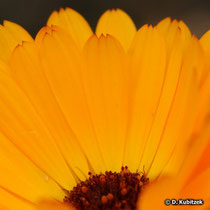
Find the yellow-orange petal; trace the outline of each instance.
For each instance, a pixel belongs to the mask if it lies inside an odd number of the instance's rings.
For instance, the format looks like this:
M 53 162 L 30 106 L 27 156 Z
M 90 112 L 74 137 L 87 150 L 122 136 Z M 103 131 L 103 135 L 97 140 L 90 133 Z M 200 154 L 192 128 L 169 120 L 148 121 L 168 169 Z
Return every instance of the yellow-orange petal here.
M 165 124 L 162 131 L 162 136 L 160 139 L 160 144 L 158 147 L 157 155 L 155 155 L 155 159 L 153 164 L 153 168 L 154 172 L 161 168 L 157 163 L 156 168 L 154 164 L 159 162 L 164 168 L 163 162 L 167 163 L 170 159 L 177 158 L 176 163 L 172 162 L 168 163 L 169 168 L 171 173 L 175 172 L 176 173 L 183 161 L 184 156 L 186 155 L 187 147 L 191 139 L 191 135 L 196 121 L 198 100 L 198 79 L 196 73 L 198 70 L 197 61 L 199 60 L 199 56 L 197 56 L 197 45 L 198 41 L 193 38 L 191 42 L 190 46 L 187 51 L 183 58 L 183 62 L 180 68 L 180 73 L 177 81 L 176 88 L 173 94 L 173 98 L 171 102 L 170 108 L 168 111 L 168 115 L 166 119 Z M 172 155 L 166 157 L 167 153 Z M 175 152 L 176 148 L 179 155 Z M 180 144 L 182 144 L 182 148 L 180 148 Z M 189 123 L 186 125 L 186 121 Z M 170 145 L 173 147 L 168 147 Z
M 0 179 L 0 188 L 5 191 L 15 196 L 21 200 L 31 202 L 36 202 L 41 199 L 45 198 L 54 197 L 62 200 L 64 196 L 64 192 L 62 190 L 54 181 L 47 177 L 47 175 L 31 161 L 29 157 L 25 156 L 17 147 L 8 136 L 0 129 L 0 140 L 1 144 L 0 153 L 0 166 L 1 170 Z
M 197 136 L 193 136 L 190 140 L 188 145 L 186 145 L 186 156 L 181 168 L 180 169 L 178 175 L 177 173 L 177 177 L 183 185 L 184 186 L 190 182 L 191 180 L 196 179 L 197 176 L 208 169 L 210 165 L 209 166 L 208 157 L 205 163 L 200 161 L 207 156 L 206 151 L 207 153 L 209 149 L 208 147 L 208 143 L 210 139 L 210 123 L 209 118 L 205 123 L 205 124 L 203 128 Z M 177 150 L 176 156 L 178 156 L 179 152 Z
M 61 148 L 66 159 L 71 162 L 77 171 L 81 171 L 86 175 L 91 169 L 87 166 L 87 162 L 82 162 L 84 155 L 84 153 L 90 162 L 89 166 L 93 165 L 95 169 L 99 174 L 100 170 L 104 170 L 104 166 L 103 162 L 93 128 L 88 109 L 83 87 L 81 80 L 82 56 L 78 48 L 68 33 L 53 26 L 51 33 L 43 34 L 43 40 L 40 36 L 41 43 L 38 44 L 38 49 L 41 56 L 42 70 L 46 76 L 45 79 L 49 87 L 59 109 L 58 111 L 65 117 L 65 121 L 61 126 L 56 124 L 60 122 L 54 122 L 56 118 L 52 121 L 51 126 L 56 126 L 64 131 L 58 133 L 64 137 L 57 137 L 57 141 Z M 83 154 L 75 148 L 78 144 L 83 151 Z M 81 162 L 76 164 L 72 163 L 73 158 L 74 159 Z M 47 106 L 42 101 L 41 106 Z M 50 112 L 53 113 L 53 109 L 51 108 Z M 47 97 L 45 95 L 43 92 L 43 97 Z M 58 69 L 62 69 L 62 71 L 58 71 Z M 74 136 L 74 139 L 70 134 Z M 60 141 L 61 138 L 64 141 Z M 38 98 L 39 95 L 35 96 Z M 34 82 L 33 86 L 35 86 Z
M 39 203 L 36 209 L 37 210 L 76 210 L 75 208 L 69 205 L 57 202 L 58 201 L 52 201 L 48 200 L 50 201 L 43 201 Z
M 153 120 L 157 107 L 165 75 L 166 63 L 166 50 L 164 41 L 156 29 L 148 26 L 143 26 L 137 33 L 135 37 L 129 52 L 129 56 L 130 58 L 127 71 L 130 73 L 129 80 L 130 80 L 129 89 L 129 107 L 128 112 L 129 116 L 128 120 L 128 133 L 126 137 L 125 155 L 124 160 L 124 164 L 129 166 L 130 169 L 134 171 L 139 167 L 141 156 L 143 153 L 144 147 L 147 140 L 146 138 L 150 129 L 150 126 Z M 144 169 L 141 166 L 140 170 Z
M 200 174 L 195 179 L 190 181 L 187 186 L 183 186 L 181 182 L 175 177 L 171 178 L 163 178 L 158 181 L 151 183 L 145 187 L 140 195 L 137 205 L 137 209 L 141 210 L 142 209 L 146 210 L 157 209 L 157 210 L 178 209 L 191 210 L 193 205 L 165 205 L 165 200 L 168 199 L 201 199 L 204 201 L 204 205 L 200 205 L 194 206 L 195 209 L 204 210 L 209 209 L 210 205 L 209 189 L 210 185 L 209 179 L 210 171 L 206 169 L 206 171 Z M 150 201 L 152 197 L 152 202 Z
M 187 199 L 191 198 L 198 199 L 202 199 L 204 202 L 204 206 L 199 208 L 197 209 L 206 209 L 206 210 L 210 208 L 210 178 L 209 180 L 210 174 L 210 168 L 207 169 L 201 172 L 199 171 L 197 171 L 197 175 L 195 177 L 191 177 L 187 185 L 185 185 L 179 194 L 180 198 Z M 187 206 L 186 210 L 190 210 L 193 209 L 189 206 Z
M 80 48 L 82 48 L 83 47 L 85 43 L 92 34 L 92 31 L 89 25 L 85 19 L 77 12 L 74 10 L 70 8 L 66 8 L 65 10 L 61 8 L 59 12 L 55 11 L 52 13 L 47 22 L 47 25 L 52 26 L 50 25 L 55 25 L 60 27 L 64 29 L 69 33 Z
M 127 112 L 126 105 L 128 103 L 127 99 L 128 85 L 127 81 L 129 72 L 126 66 L 126 55 L 121 45 L 116 39 L 109 35 L 105 36 L 103 35 L 99 38 L 95 35 L 89 39 L 84 48 L 83 55 L 84 57 L 82 73 L 82 81 L 84 85 L 85 94 L 91 118 L 99 145 L 107 166 L 108 170 L 119 171 L 121 167 L 122 161 L 126 127 Z M 118 155 L 116 157 L 116 151 Z
M 165 39 L 167 44 L 167 48 L 168 52 L 170 52 L 172 45 L 173 47 L 175 37 L 178 29 L 179 30 L 182 31 L 181 36 L 180 43 L 181 41 L 183 45 L 183 49 L 186 49 L 191 38 L 191 33 L 189 29 L 185 24 L 183 21 L 181 21 L 173 20 L 172 22 L 170 18 L 166 18 L 164 19 L 158 23 L 156 27 L 157 27 L 158 31 L 160 31 L 162 35 L 163 35 Z
M 204 56 L 202 57 L 204 57 L 206 66 L 205 67 L 206 69 L 204 77 L 210 76 L 210 30 L 208 31 L 201 37 L 200 42 L 200 43 L 202 47 L 204 52 Z M 205 83 L 205 80 L 206 78 L 203 79 Z
M 175 179 L 168 178 L 164 177 L 166 178 L 163 178 L 157 182 L 153 182 L 145 186 L 140 195 L 139 199 L 137 203 L 137 209 L 139 210 L 143 209 L 144 210 L 150 210 L 154 209 L 159 210 L 164 210 L 173 209 L 172 205 L 168 206 L 165 205 L 164 202 L 167 199 L 178 198 L 176 197 L 179 191 L 179 185 L 176 181 Z M 175 205 L 176 209 L 180 207 L 176 206 Z
M 114 10 L 109 10 L 104 13 L 100 18 L 97 25 L 96 29 L 96 33 L 98 37 L 102 34 L 107 35 L 105 34 L 109 34 L 115 37 L 121 43 L 125 50 L 128 50 L 134 37 L 136 33 L 136 29 L 135 25 L 129 15 L 120 9 L 115 9 L 117 10 L 112 9 Z
M 195 165 L 194 170 L 193 170 L 191 175 L 192 177 L 196 177 L 197 174 L 200 173 L 210 167 L 210 154 L 209 156 L 210 152 L 210 134 L 208 137 L 207 135 L 207 139 L 209 139 L 209 140 L 206 147 L 203 152 L 199 160 Z
M 3 72 L 0 72 L 0 99 L 1 97 L 0 106 L 0 115 L 1 113 L 0 124 L 1 132 L 3 132 L 17 148 L 27 156 L 32 162 L 34 164 L 41 169 L 46 176 L 48 176 L 50 181 L 52 180 L 59 184 L 65 188 L 69 188 L 73 184 L 74 186 L 74 181 L 68 167 L 65 162 L 52 136 L 46 126 L 43 122 L 36 110 L 29 99 L 11 77 Z M 16 61 L 21 63 L 21 60 Z M 23 68 L 22 64 L 20 68 Z
M 28 201 L 22 198 L 21 196 L 14 193 L 12 193 L 7 190 L 3 189 L 0 186 L 0 210 L 34 210 L 35 206 L 35 204 Z
M 4 21 L 3 27 L 1 24 L 0 27 L 0 59 L 4 61 L 4 62 L 8 62 L 9 59 L 12 52 L 17 45 L 22 43 L 22 41 L 33 41 L 32 37 L 29 35 L 27 31 L 26 31 L 20 26 L 12 22 L 8 21 Z
M 210 71 L 205 77 L 202 85 L 200 86 L 199 91 L 199 102 L 198 106 L 196 124 L 194 130 L 195 133 L 199 133 L 205 125 L 207 119 L 210 113 Z
M 188 210 L 192 209 L 192 205 L 184 205 L 186 206 L 178 205 L 180 206 L 174 205 L 165 205 L 164 201 L 167 199 L 201 199 L 204 201 L 204 205 L 196 206 L 195 205 L 195 209 L 209 209 L 210 205 L 210 199 L 209 195 L 210 183 L 209 179 L 210 173 L 210 169 L 207 169 L 201 172 L 197 171 L 197 176 L 188 176 L 189 180 L 188 180 L 187 184 L 182 181 L 186 179 L 182 175 L 178 177 L 177 176 L 171 177 L 164 177 L 156 181 L 150 183 L 146 185 L 139 197 L 137 205 L 139 210 L 142 209 L 146 210 L 155 209 L 159 210 L 170 209 L 184 209 Z M 183 163 L 183 167 L 188 167 L 189 162 Z M 153 198 L 153 202 L 151 202 L 151 197 Z M 190 174 L 185 171 L 188 175 Z
M 200 41 L 203 48 L 205 52 L 207 52 L 209 55 L 210 51 L 210 30 L 209 30 L 201 37 Z
M 199 93 L 199 103 L 197 119 L 197 123 L 195 128 L 196 132 L 200 132 L 198 131 L 201 130 L 206 120 L 206 115 L 207 117 L 210 113 L 210 31 L 208 31 L 201 37 L 200 41 L 199 41 L 202 48 L 202 50 L 200 50 L 200 57 L 202 57 L 202 62 L 204 62 L 203 71 L 201 71 L 200 76 L 201 77 Z M 200 62 L 199 66 L 201 64 Z
M 175 146 L 181 140 L 183 144 L 187 144 L 188 138 L 192 131 L 194 125 L 196 112 L 196 103 L 198 95 L 198 84 L 195 71 L 198 68 L 197 63 L 197 41 L 193 39 L 190 47 L 186 56 L 183 52 L 182 45 L 180 41 L 181 31 L 175 37 L 175 41 L 173 44 L 170 55 L 168 55 L 169 62 L 164 61 L 164 54 L 166 57 L 166 49 L 162 48 L 162 51 L 160 52 L 161 47 L 154 48 L 155 44 L 152 44 L 153 47 L 149 47 L 149 44 L 153 43 L 162 43 L 161 46 L 164 47 L 164 42 L 157 30 L 155 39 L 151 40 L 152 34 L 155 38 L 155 31 L 148 33 L 147 26 L 144 26 L 138 33 L 136 41 L 131 49 L 131 54 L 136 63 L 131 63 L 131 71 L 134 65 L 137 73 L 139 68 L 141 71 L 134 78 L 139 78 L 138 85 L 141 87 L 135 92 L 142 95 L 136 95 L 136 99 L 133 107 L 131 107 L 132 112 L 131 114 L 132 118 L 130 131 L 127 149 L 133 157 L 137 154 L 136 158 L 132 159 L 128 152 L 127 155 L 127 160 L 131 159 L 128 165 L 134 165 L 134 160 L 139 161 L 139 170 L 145 169 L 149 173 L 149 177 L 153 178 L 158 175 L 173 153 Z M 156 60 L 152 61 L 156 57 L 158 62 L 162 62 L 162 72 L 159 64 L 154 65 Z M 159 78 L 159 83 L 152 82 L 150 85 L 148 81 L 154 81 L 152 79 Z M 147 59 L 151 62 L 144 66 L 140 66 L 146 63 Z M 148 65 L 150 70 L 141 70 L 147 67 Z M 171 165 L 175 170 L 177 169 L 175 165 Z M 144 87 L 144 83 L 149 86 L 148 88 Z M 191 122 L 185 125 L 186 120 Z M 148 46 L 148 54 L 145 52 Z M 161 55 L 161 57 L 157 59 L 157 55 Z M 137 49 L 142 50 L 142 53 L 140 53 Z M 138 43 L 141 43 L 141 48 L 139 47 Z M 155 55 L 151 56 L 154 50 Z M 159 75 L 155 77 L 155 72 Z M 149 59 L 149 55 L 153 58 Z M 141 76 L 145 74 L 145 78 Z M 151 103 L 151 107 L 147 105 Z M 137 142 L 133 142 L 135 138 Z M 146 39 L 151 39 L 150 42 Z M 138 56 L 143 59 L 138 59 Z M 140 144 L 138 146 L 131 146 Z M 143 47 L 145 44 L 145 50 Z M 155 54 L 155 48 L 157 51 Z M 146 78 L 151 78 L 150 80 Z M 152 92 L 147 92 L 147 90 Z

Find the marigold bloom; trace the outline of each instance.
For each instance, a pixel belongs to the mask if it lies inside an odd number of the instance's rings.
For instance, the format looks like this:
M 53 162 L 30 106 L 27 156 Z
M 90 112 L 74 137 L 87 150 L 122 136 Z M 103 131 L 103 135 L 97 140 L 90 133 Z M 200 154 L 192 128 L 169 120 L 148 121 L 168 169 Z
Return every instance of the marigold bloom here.
M 193 36 L 183 22 L 166 18 L 154 27 L 146 25 L 137 30 L 133 22 L 128 15 L 119 9 L 105 12 L 98 22 L 95 35 L 82 16 L 72 9 L 67 8 L 51 14 L 46 27 L 42 28 L 34 40 L 24 29 L 13 23 L 5 21 L 4 26 L 0 26 L 0 185 L 0 210 L 68 210 L 80 205 L 88 209 L 95 207 L 106 209 L 111 206 L 127 209 L 135 204 L 137 209 L 145 210 L 170 208 L 174 206 L 164 206 L 164 200 L 168 198 L 191 198 L 204 200 L 204 205 L 195 208 L 210 208 L 210 142 L 210 126 L 209 122 L 210 106 L 210 30 L 199 40 Z M 90 197 L 90 188 L 99 189 L 95 195 L 99 200 L 93 205 Z M 106 195 L 99 190 L 107 186 Z M 191 205 L 185 205 L 183 209 L 191 209 Z M 80 200 L 72 202 L 72 197 Z M 129 196 L 135 196 L 134 202 Z M 113 191 L 119 188 L 119 192 Z M 88 182 L 88 172 L 90 177 Z

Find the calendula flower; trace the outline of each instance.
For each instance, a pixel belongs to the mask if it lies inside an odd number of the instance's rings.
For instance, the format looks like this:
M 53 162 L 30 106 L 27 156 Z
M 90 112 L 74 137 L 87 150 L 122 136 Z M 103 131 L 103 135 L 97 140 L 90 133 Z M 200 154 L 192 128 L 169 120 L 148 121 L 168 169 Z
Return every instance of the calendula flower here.
M 119 9 L 105 12 L 98 22 L 95 35 L 82 16 L 75 11 L 69 8 L 52 13 L 46 26 L 42 28 L 34 40 L 26 31 L 16 24 L 6 21 L 0 28 L 0 193 L 0 210 L 26 210 L 113 209 L 138 209 L 145 210 L 171 208 L 165 199 L 196 199 L 201 203 L 194 208 L 209 208 L 210 170 L 209 166 L 210 138 L 209 113 L 210 109 L 210 30 L 199 40 L 191 34 L 186 25 L 181 21 L 171 20 L 167 18 L 154 27 L 146 25 L 137 30 L 131 18 Z M 184 205 L 184 209 L 191 209 L 193 205 Z

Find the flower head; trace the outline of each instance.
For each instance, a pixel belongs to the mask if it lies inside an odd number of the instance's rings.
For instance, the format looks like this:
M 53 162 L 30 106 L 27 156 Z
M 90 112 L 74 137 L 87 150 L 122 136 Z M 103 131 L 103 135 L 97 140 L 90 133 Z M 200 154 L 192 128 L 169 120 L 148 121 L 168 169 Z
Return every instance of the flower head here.
M 210 172 L 209 166 L 210 130 L 209 124 L 210 86 L 210 34 L 209 30 L 200 40 L 194 37 L 183 22 L 166 18 L 154 27 L 146 25 L 137 30 L 133 22 L 126 13 L 118 9 L 105 12 L 98 22 L 95 35 L 82 16 L 72 9 L 67 8 L 51 14 L 46 27 L 41 29 L 34 41 L 26 31 L 16 24 L 6 21 L 0 28 L 0 98 L 0 209 L 17 210 L 37 210 L 97 209 L 165 209 L 164 200 L 168 198 L 185 198 L 204 199 L 205 207 L 209 206 Z

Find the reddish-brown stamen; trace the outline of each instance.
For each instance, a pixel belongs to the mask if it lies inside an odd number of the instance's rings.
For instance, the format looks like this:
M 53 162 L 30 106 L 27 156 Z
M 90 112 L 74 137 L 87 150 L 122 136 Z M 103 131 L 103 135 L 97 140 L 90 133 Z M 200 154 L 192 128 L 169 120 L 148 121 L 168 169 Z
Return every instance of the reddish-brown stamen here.
M 75 187 L 70 192 L 69 190 L 68 197 L 67 195 L 63 201 L 71 204 L 78 209 L 89 210 L 105 210 L 110 209 L 108 210 L 115 209 L 135 209 L 138 196 L 145 184 L 148 183 L 148 178 L 145 177 L 145 175 L 140 175 L 140 173 L 131 173 L 127 166 L 122 168 L 120 173 L 108 171 L 104 174 L 94 175 L 89 172 L 89 179 L 82 182 Z

